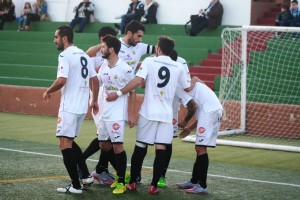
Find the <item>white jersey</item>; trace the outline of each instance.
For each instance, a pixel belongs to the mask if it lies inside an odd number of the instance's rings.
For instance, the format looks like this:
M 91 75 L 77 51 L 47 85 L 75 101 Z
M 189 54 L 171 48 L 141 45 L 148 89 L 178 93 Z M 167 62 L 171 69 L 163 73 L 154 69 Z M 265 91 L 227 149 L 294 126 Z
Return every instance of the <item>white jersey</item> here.
M 67 82 L 61 90 L 60 111 L 66 111 L 72 113 L 79 114 L 83 114 L 87 113 L 88 108 L 89 90 L 89 78 L 96 76 L 96 73 L 92 61 L 88 55 L 82 50 L 74 46 L 70 46 L 61 53 L 59 54 L 58 61 L 58 65 L 57 78 L 62 77 L 67 78 Z
M 98 73 L 98 78 L 103 89 L 101 94 L 97 97 L 101 99 L 103 106 L 103 110 L 102 114 L 101 119 L 105 121 L 112 121 L 127 120 L 128 116 L 127 110 L 128 104 L 128 95 L 124 95 L 120 96 L 117 100 L 110 102 L 106 102 L 106 94 L 110 94 L 110 93 L 118 91 L 125 87 L 134 77 L 134 73 L 130 66 L 126 64 L 123 60 L 119 59 L 115 66 L 111 69 L 108 65 L 108 61 L 105 60 L 100 69 Z
M 202 110 L 206 113 L 218 110 L 223 110 L 222 106 L 217 96 L 216 95 L 209 87 L 202 83 L 198 82 L 197 82 L 192 90 L 188 93 L 185 93 L 187 92 L 181 90 L 182 93 L 178 95 L 182 98 L 182 101 L 185 106 L 191 98 L 188 96 L 190 95 Z
M 121 48 L 118 54 L 119 57 L 129 65 L 130 65 L 133 71 L 135 71 L 138 64 L 142 56 L 146 54 L 150 54 L 154 53 L 154 50 L 155 46 L 150 45 L 143 43 L 137 43 L 137 45 L 135 46 L 129 46 L 124 42 L 123 38 L 118 39 L 121 41 Z
M 92 57 L 92 58 L 94 65 L 95 69 L 103 64 L 104 60 L 106 60 L 102 57 L 102 53 L 99 51 L 98 51 L 95 56 L 96 57 Z
M 172 104 L 175 93 L 175 89 L 178 83 L 181 88 L 188 88 L 190 84 L 187 79 L 182 68 L 181 64 L 174 61 L 168 56 L 159 56 L 157 57 L 152 57 L 146 58 L 143 62 L 136 75 L 145 79 L 146 83 L 145 91 L 144 100 L 139 113 L 145 118 L 149 120 L 158 121 L 169 123 L 172 123 L 173 115 L 172 108 Z

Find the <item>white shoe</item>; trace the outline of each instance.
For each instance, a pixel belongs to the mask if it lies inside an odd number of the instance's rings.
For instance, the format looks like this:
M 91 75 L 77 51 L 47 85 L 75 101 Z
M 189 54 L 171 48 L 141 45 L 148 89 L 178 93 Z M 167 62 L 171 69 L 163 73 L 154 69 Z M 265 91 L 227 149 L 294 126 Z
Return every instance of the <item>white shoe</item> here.
M 82 189 L 77 189 L 72 186 L 72 184 L 70 184 L 70 185 L 64 188 L 59 188 L 58 187 L 57 192 L 64 193 L 71 193 L 78 194 L 82 194 Z
M 84 179 L 82 179 L 83 188 L 82 186 L 83 190 L 84 189 L 90 186 L 94 183 L 94 180 L 92 176 L 90 176 Z

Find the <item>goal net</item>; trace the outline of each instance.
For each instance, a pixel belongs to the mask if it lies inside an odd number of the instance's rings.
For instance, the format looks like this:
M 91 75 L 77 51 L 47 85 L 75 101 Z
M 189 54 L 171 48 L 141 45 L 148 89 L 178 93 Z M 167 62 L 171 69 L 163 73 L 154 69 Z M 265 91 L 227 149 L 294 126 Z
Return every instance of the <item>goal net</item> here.
M 222 31 L 222 71 L 219 95 L 219 98 L 224 108 L 221 129 L 219 133 L 217 143 L 230 145 L 281 150 L 294 151 L 300 152 L 300 28 L 270 27 L 249 26 L 240 28 L 227 28 Z M 192 136 L 186 140 L 193 140 Z

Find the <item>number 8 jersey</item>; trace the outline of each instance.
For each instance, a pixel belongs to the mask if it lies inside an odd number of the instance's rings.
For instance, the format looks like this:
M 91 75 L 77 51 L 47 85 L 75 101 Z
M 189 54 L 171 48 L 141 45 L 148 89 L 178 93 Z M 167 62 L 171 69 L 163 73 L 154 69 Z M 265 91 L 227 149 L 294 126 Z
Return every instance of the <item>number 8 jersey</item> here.
M 145 79 L 146 83 L 145 91 L 144 100 L 139 113 L 141 115 L 148 120 L 159 121 L 168 123 L 172 123 L 173 115 L 172 103 L 175 95 L 177 84 L 184 89 L 190 87 L 190 81 L 188 80 L 186 75 L 181 64 L 174 61 L 168 56 L 159 56 L 157 57 L 152 57 L 146 58 L 143 62 L 136 75 Z
M 83 114 L 87 113 L 88 108 L 89 92 L 89 79 L 97 75 L 91 60 L 84 51 L 74 46 L 70 46 L 61 53 L 58 58 L 58 65 L 57 78 L 62 77 L 67 78 L 67 82 L 61 90 L 60 111 L 66 111 L 72 113 L 79 114 Z

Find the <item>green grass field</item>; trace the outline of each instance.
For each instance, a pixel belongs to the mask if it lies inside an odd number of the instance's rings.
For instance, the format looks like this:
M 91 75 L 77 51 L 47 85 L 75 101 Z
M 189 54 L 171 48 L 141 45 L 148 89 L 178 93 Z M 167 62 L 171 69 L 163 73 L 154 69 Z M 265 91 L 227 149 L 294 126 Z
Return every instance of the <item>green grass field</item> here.
M 146 193 L 152 177 L 152 167 L 154 156 L 154 147 L 149 147 L 147 156 L 144 162 L 142 174 L 142 183 L 138 187 L 138 192 L 134 193 L 128 191 L 123 195 L 113 195 L 111 188 L 94 184 L 81 195 L 68 194 L 57 194 L 56 188 L 68 185 L 70 182 L 63 164 L 61 154 L 58 147 L 58 141 L 55 137 L 56 117 L 39 116 L 5 113 L 0 113 L 0 199 L 98 199 L 153 199 L 158 198 L 166 200 L 177 199 L 299 199 L 300 193 L 300 154 L 296 153 L 222 146 L 209 150 L 210 163 L 208 181 L 209 195 L 190 195 L 175 187 L 176 182 L 185 181 L 190 178 L 193 164 L 195 158 L 194 145 L 175 139 L 173 143 L 173 154 L 167 175 L 168 187 L 161 190 L 160 194 L 153 196 Z M 92 120 L 85 120 L 80 135 L 75 141 L 84 149 L 95 136 L 95 126 Z M 135 128 L 131 129 L 126 129 L 125 148 L 127 152 L 127 159 L 129 164 L 135 141 Z M 99 153 L 91 157 L 87 162 L 90 170 L 94 169 Z

